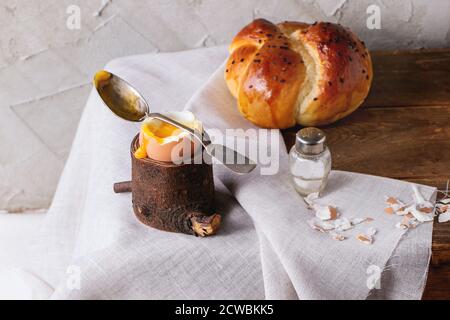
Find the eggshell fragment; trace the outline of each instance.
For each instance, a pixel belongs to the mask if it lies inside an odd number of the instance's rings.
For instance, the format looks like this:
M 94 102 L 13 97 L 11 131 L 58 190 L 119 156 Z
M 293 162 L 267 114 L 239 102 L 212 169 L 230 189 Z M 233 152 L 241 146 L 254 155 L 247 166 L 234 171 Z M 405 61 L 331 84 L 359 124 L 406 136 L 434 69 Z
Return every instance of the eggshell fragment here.
M 314 200 L 318 199 L 319 197 L 319 193 L 317 192 L 310 194 L 304 198 L 305 202 L 307 203 L 310 208 L 313 208 L 314 204 Z
M 396 228 L 401 229 L 408 229 L 408 226 L 401 222 L 398 222 L 395 226 Z
M 353 226 L 350 220 L 346 218 L 339 218 L 341 219 L 336 219 L 334 222 L 335 230 L 340 231 L 345 231 L 350 229 L 354 227 Z
M 401 216 L 405 215 L 409 213 L 408 208 L 410 207 L 406 206 L 395 212 L 396 215 Z
M 436 212 L 439 213 L 438 220 L 439 223 L 444 223 L 450 221 L 450 198 L 445 198 L 447 199 L 441 199 L 437 205 L 436 206 Z
M 385 202 L 390 206 L 384 209 L 385 213 L 389 214 L 390 215 L 396 214 L 397 215 L 403 215 L 407 213 L 405 210 L 406 210 L 407 206 L 403 202 L 396 198 L 391 196 L 392 197 L 386 197 Z
M 335 220 L 338 216 L 337 210 L 336 208 L 331 206 L 327 206 L 313 205 L 313 209 L 314 209 L 316 213 L 316 217 L 320 219 L 325 221 L 328 220 Z
M 446 212 L 439 215 L 438 220 L 439 223 L 444 223 L 450 221 L 450 211 L 446 211 Z
M 324 221 L 320 219 L 316 218 L 315 218 L 308 220 L 309 225 L 314 229 L 318 231 L 325 232 L 330 231 L 328 230 L 333 230 L 335 227 L 333 223 L 328 221 Z
M 330 234 L 333 239 L 338 241 L 342 241 L 346 239 L 346 237 L 341 234 L 335 232 L 331 232 Z
M 411 207 L 410 213 L 419 221 L 422 222 L 434 221 L 434 215 L 432 214 L 427 213 L 423 213 L 417 208 L 419 207 L 420 209 L 420 205 Z
M 392 205 L 398 204 L 398 200 L 396 198 L 392 197 L 387 197 L 386 202 L 387 204 Z
M 394 213 L 394 212 L 402 209 L 405 205 L 405 203 L 404 203 L 398 199 L 393 197 L 386 197 L 386 205 L 387 203 L 389 207 L 392 208 L 392 213 Z M 386 208 L 385 210 L 388 214 L 389 213 L 391 212 L 387 212 Z
M 449 206 L 447 205 L 438 205 L 437 208 L 438 213 L 442 214 L 449 210 Z
M 314 220 L 309 220 L 308 223 L 310 227 L 314 230 L 324 233 L 328 232 L 322 227 L 313 219 Z
M 365 244 L 370 245 L 374 242 L 373 241 L 372 237 L 364 234 L 360 234 L 357 236 L 357 240 Z
M 421 213 L 428 214 L 433 212 L 433 208 L 431 207 L 420 207 L 419 206 L 418 211 L 420 211 Z
M 375 228 L 371 227 L 372 228 L 368 228 L 366 232 L 366 233 L 369 237 L 373 237 L 377 232 L 377 230 Z
M 353 225 L 357 225 L 366 221 L 369 218 L 355 218 L 351 219 L 352 226 Z

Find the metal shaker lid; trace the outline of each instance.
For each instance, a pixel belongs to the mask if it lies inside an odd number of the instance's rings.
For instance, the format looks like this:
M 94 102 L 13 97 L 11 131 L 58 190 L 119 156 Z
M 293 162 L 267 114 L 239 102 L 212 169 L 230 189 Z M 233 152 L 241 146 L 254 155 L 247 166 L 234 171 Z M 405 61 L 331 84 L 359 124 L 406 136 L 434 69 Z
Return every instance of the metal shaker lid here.
M 296 135 L 295 147 L 298 152 L 309 155 L 315 155 L 319 154 L 325 150 L 325 145 L 326 137 L 325 133 L 321 130 L 317 128 L 313 127 L 309 127 L 299 130 Z

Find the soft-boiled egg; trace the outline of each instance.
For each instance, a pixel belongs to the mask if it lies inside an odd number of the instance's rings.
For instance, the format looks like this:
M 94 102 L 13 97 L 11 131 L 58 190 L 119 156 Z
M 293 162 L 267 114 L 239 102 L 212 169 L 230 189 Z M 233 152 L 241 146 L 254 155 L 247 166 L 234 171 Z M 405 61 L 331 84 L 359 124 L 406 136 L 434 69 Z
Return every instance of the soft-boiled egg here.
M 158 161 L 171 162 L 175 162 L 191 156 L 200 149 L 201 144 L 197 143 L 189 133 L 161 120 L 152 118 L 148 118 L 142 124 L 139 137 L 139 148 L 135 151 L 134 156 L 139 159 L 147 157 Z M 185 111 L 181 112 L 171 112 L 165 113 L 165 115 L 193 129 L 201 132 L 202 128 L 202 124 L 195 117 L 191 112 Z

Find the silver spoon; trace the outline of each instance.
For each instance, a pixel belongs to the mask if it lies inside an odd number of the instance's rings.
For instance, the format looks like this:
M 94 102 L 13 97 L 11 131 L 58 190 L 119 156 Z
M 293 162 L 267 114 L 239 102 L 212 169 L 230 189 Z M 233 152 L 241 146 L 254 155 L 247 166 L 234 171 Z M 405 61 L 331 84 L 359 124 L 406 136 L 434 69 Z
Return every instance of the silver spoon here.
M 96 73 L 94 80 L 94 86 L 105 104 L 114 114 L 126 120 L 136 122 L 140 122 L 148 118 L 155 118 L 168 123 L 187 132 L 197 139 L 203 146 L 208 154 L 215 158 L 226 167 L 235 172 L 241 174 L 249 173 L 256 167 L 255 163 L 243 155 L 225 146 L 217 144 L 213 144 L 206 132 L 199 132 L 172 119 L 160 113 L 150 113 L 149 105 L 139 92 L 132 86 L 122 78 L 107 71 L 102 70 Z M 229 164 L 230 156 L 234 161 Z

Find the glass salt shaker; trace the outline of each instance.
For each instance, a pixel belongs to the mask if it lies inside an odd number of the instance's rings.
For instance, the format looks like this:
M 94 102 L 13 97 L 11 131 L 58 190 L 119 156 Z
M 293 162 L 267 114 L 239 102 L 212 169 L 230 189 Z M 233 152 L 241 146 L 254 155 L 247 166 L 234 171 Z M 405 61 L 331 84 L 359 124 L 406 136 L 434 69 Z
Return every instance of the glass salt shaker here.
M 300 195 L 306 196 L 312 193 L 319 193 L 323 191 L 326 185 L 329 173 L 331 169 L 331 154 L 328 148 L 325 144 L 326 138 L 325 134 L 322 130 L 312 127 L 306 127 L 297 132 L 296 137 L 295 144 L 290 151 L 289 156 L 289 164 L 295 188 Z

